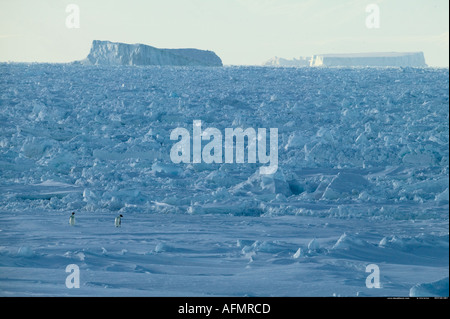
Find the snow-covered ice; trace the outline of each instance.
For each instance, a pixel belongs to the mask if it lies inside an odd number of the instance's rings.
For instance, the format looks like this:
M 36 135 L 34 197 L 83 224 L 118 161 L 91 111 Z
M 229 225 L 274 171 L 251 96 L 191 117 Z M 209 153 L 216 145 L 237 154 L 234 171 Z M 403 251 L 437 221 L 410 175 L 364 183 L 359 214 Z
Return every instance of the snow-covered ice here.
M 203 67 L 145 67 L 32 64 L 0 64 L 0 296 L 80 295 L 97 296 L 397 296 L 448 295 L 449 116 L 448 69 L 392 68 L 329 69 L 325 68 Z M 190 130 L 194 120 L 201 120 L 205 127 L 278 128 L 278 171 L 271 175 L 260 175 L 258 163 L 226 164 L 187 163 L 175 164 L 170 159 L 170 131 L 180 126 Z M 80 288 L 67 289 L 65 268 L 71 263 L 80 267 Z M 379 265 L 381 288 L 366 288 L 368 264 Z M 114 218 L 122 213 L 121 227 L 114 227 Z M 68 223 L 71 212 L 76 214 L 76 223 L 72 226 Z

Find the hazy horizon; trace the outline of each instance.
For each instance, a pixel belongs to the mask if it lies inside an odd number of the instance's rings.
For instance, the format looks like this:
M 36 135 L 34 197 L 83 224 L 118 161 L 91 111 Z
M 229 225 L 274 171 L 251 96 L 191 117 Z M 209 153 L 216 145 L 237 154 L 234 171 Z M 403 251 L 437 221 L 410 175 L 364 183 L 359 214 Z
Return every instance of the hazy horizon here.
M 105 1 L 74 0 L 70 1 L 44 0 L 32 1 L 19 0 L 12 2 L 0 1 L 0 62 L 35 62 L 62 63 L 85 59 L 88 54 L 93 40 L 104 40 L 127 43 L 140 43 L 160 48 L 194 48 L 214 51 L 222 60 L 225 65 L 260 65 L 274 56 L 290 59 L 321 54 L 379 52 L 423 52 L 427 64 L 431 67 L 449 67 L 449 41 L 449 2 L 445 0 L 428 1 L 424 0 L 378 0 L 350 0 L 337 2 L 329 0 L 222 0 L 212 1 L 204 0 L 132 1 L 116 3 Z M 72 12 L 65 12 L 68 4 L 76 4 L 79 9 L 79 28 L 68 28 L 65 21 Z M 366 6 L 374 3 L 379 9 L 379 27 L 369 28 L 365 21 L 372 12 L 366 12 Z

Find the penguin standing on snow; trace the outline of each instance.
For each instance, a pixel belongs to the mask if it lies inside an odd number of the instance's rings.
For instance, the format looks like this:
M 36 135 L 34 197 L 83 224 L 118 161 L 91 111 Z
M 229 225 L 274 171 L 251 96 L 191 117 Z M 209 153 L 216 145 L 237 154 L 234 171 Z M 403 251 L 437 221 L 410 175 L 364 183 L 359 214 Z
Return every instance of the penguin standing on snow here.
M 115 218 L 115 227 L 120 227 L 121 225 L 121 218 L 123 217 L 121 214 Z
M 73 211 L 69 219 L 69 223 L 71 226 L 75 225 L 75 214 Z

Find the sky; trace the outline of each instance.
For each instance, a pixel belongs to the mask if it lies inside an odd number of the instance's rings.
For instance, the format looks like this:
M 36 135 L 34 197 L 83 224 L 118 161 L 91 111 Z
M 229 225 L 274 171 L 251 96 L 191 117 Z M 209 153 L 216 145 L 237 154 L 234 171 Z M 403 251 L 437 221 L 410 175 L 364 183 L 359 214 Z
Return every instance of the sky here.
M 398 52 L 423 51 L 428 65 L 435 67 L 449 67 L 449 0 L 157 0 L 129 0 L 125 1 L 107 0 L 0 0 L 0 61 L 31 62 L 68 62 L 85 58 L 88 54 L 93 40 L 107 40 L 118 42 L 147 44 L 160 48 L 194 48 L 214 51 L 222 60 L 225 65 L 258 65 L 275 56 L 289 59 L 327 53 Z M 65 12 L 69 4 L 75 4 L 79 9 L 79 28 L 69 28 L 65 20 L 73 21 L 73 11 Z M 369 28 L 366 22 L 374 17 L 375 12 L 365 12 L 369 4 L 376 4 L 379 10 L 378 27 Z

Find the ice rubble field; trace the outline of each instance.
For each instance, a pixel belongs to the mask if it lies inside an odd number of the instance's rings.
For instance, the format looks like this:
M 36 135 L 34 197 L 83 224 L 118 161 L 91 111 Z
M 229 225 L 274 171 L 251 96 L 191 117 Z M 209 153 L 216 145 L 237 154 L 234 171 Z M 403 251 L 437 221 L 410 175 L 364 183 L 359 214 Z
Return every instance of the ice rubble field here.
M 449 109 L 449 69 L 369 68 L 342 69 L 237 67 L 212 68 L 156 67 L 105 67 L 40 64 L 0 64 L 0 296 L 397 296 L 448 295 L 449 247 Z M 170 132 L 178 126 L 192 131 L 193 120 L 202 120 L 202 128 L 279 128 L 279 169 L 274 175 L 259 175 L 260 164 L 173 164 L 169 156 L 171 147 Z M 381 288 L 366 288 L 366 267 L 369 263 L 379 265 Z M 66 289 L 66 267 L 71 263 L 80 267 L 80 288 Z M 114 217 L 123 213 L 122 227 L 114 228 Z M 71 227 L 67 221 L 72 210 L 76 213 L 76 225 Z

